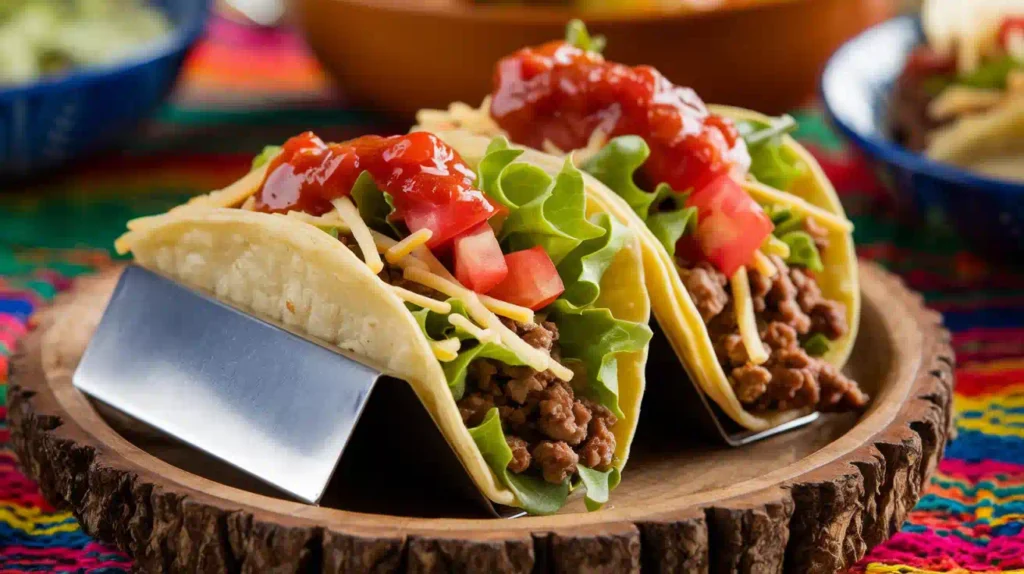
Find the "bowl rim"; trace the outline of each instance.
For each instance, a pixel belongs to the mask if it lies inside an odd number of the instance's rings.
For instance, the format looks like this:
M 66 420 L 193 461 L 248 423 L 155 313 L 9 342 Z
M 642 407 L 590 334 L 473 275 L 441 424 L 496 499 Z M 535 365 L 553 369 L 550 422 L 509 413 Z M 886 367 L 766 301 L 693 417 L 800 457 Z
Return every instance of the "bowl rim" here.
M 571 19 L 578 18 L 590 25 L 606 25 L 629 22 L 647 22 L 657 20 L 698 18 L 730 13 L 764 9 L 793 4 L 807 4 L 821 0 L 711 0 L 717 3 L 704 7 L 682 5 L 673 7 L 656 6 L 639 10 L 625 9 L 587 9 L 576 6 L 567 7 L 557 6 L 492 5 L 464 1 L 407 3 L 394 0 L 331 0 L 337 3 L 355 5 L 369 9 L 427 15 L 439 15 L 479 22 L 548 25 L 563 25 Z
M 199 39 L 205 29 L 205 23 L 210 12 L 211 0 L 196 0 L 200 6 L 199 17 L 177 23 L 166 37 L 149 45 L 128 57 L 111 63 L 74 69 L 68 73 L 43 77 L 25 84 L 18 84 L 7 87 L 0 87 L 0 103 L 8 103 L 26 97 L 51 91 L 75 89 L 133 72 L 138 69 L 174 56 L 186 50 Z
M 920 17 L 916 15 L 900 15 L 871 27 L 843 43 L 828 60 L 819 81 L 818 91 L 825 113 L 833 125 L 858 148 L 864 151 L 870 156 L 889 164 L 893 164 L 914 174 L 920 174 L 966 187 L 984 188 L 1002 193 L 1024 194 L 1024 184 L 982 175 L 948 164 L 931 159 L 921 153 L 912 151 L 887 138 L 880 138 L 860 131 L 845 121 L 835 110 L 825 86 L 825 77 L 842 71 L 838 66 L 839 58 L 848 51 L 856 49 L 866 36 L 879 29 L 904 25 L 908 23 L 919 25 Z

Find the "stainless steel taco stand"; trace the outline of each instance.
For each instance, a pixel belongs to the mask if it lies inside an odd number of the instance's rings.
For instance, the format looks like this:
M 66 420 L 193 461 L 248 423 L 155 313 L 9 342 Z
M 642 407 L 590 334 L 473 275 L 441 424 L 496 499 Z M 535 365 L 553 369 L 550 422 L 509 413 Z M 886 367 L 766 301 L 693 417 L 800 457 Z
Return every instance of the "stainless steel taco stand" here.
M 471 515 L 500 516 L 471 480 L 459 460 L 408 384 L 382 375 L 381 371 L 283 326 L 242 311 L 134 264 L 124 271 L 100 323 L 72 379 L 75 387 L 103 403 L 177 440 L 225 462 L 299 501 L 318 505 L 325 496 L 342 507 L 372 512 L 422 513 L 423 504 L 401 504 L 399 476 L 410 479 L 410 469 L 419 469 L 413 480 L 416 493 L 430 488 L 432 500 L 444 499 L 446 508 Z M 365 491 L 383 489 L 391 491 L 391 497 L 368 497 Z M 366 503 L 371 501 L 386 501 L 386 507 Z
M 457 504 L 441 501 L 442 513 L 375 510 L 405 488 L 428 502 L 441 497 L 431 473 L 441 466 L 453 481 L 465 476 L 443 462 L 415 460 L 413 473 L 371 465 L 410 455 L 358 435 L 385 436 L 397 417 L 370 416 L 387 378 L 378 380 L 366 401 L 319 507 L 298 501 L 209 455 L 159 434 L 76 390 L 71 379 L 117 281 L 116 269 L 100 277 L 85 278 L 36 318 L 36 331 L 24 338 L 14 361 L 8 397 L 12 444 L 24 469 L 37 480 L 49 502 L 73 510 L 86 532 L 131 554 L 139 571 L 228 572 L 298 571 L 633 572 L 737 571 L 842 572 L 894 532 L 915 503 L 939 461 L 951 429 L 952 351 L 938 314 L 930 310 L 896 278 L 872 264 L 860 264 L 864 316 L 848 370 L 873 397 L 865 413 L 824 414 L 809 424 L 737 448 L 681 431 L 685 419 L 704 412 L 696 397 L 693 411 L 677 410 L 667 421 L 671 432 L 655 433 L 646 411 L 659 403 L 658 387 L 689 387 L 677 368 L 649 370 L 640 428 L 620 484 L 603 510 L 586 514 L 581 501 L 572 502 L 556 515 L 502 520 L 464 517 Z M 348 432 L 303 421 L 309 435 L 292 443 L 269 423 L 261 452 L 273 459 L 271 448 L 313 449 L 315 433 L 336 438 Z M 335 483 L 354 479 L 375 482 L 339 502 L 332 500 Z M 87 386 L 107 387 L 127 375 L 95 371 Z M 162 398 L 209 414 L 209 405 L 161 394 Z M 140 318 L 154 323 L 157 310 L 151 305 Z M 124 364 L 134 360 L 123 349 L 113 357 Z M 307 407 L 322 415 L 334 411 L 318 403 Z M 279 367 L 264 363 L 265 372 L 246 371 L 259 378 Z M 431 426 L 409 423 L 417 434 Z M 237 444 L 217 436 L 214 445 Z M 223 400 L 207 389 L 205 400 Z
M 815 412 L 763 431 L 753 431 L 745 429 L 736 423 L 700 389 L 696 382 L 683 369 L 669 343 L 655 321 L 651 323 L 654 334 L 652 338 L 647 372 L 649 377 L 659 376 L 677 379 L 669 384 L 648 385 L 644 398 L 647 420 L 642 420 L 647 426 L 656 425 L 658 433 L 695 433 L 709 440 L 723 443 L 732 447 L 740 447 L 809 425 L 819 419 L 819 413 Z

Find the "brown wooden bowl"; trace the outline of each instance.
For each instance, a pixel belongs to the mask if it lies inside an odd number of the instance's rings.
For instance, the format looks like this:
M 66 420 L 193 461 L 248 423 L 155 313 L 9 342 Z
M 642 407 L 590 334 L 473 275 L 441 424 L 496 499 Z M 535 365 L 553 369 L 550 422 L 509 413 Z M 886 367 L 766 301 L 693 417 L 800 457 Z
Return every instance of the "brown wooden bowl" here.
M 290 0 L 292 13 L 316 54 L 337 80 L 343 92 L 359 105 L 408 117 L 421 108 L 442 108 L 457 100 L 476 106 L 489 91 L 495 62 L 518 48 L 564 37 L 565 23 L 574 16 L 586 20 L 592 32 L 608 36 L 607 58 L 625 63 L 653 65 L 676 83 L 695 88 L 705 101 L 746 107 L 768 113 L 778 113 L 805 103 L 815 90 L 818 77 L 828 57 L 845 40 L 894 13 L 893 0 L 725 0 L 716 8 L 613 13 L 588 12 L 566 7 L 482 6 L 466 0 Z
M 953 357 L 939 314 L 929 310 L 893 276 L 870 264 L 862 264 L 863 321 L 848 370 L 872 395 L 873 401 L 864 414 L 826 415 L 807 427 L 738 449 L 702 441 L 682 432 L 666 435 L 664 442 L 635 441 L 630 461 L 608 507 L 586 514 L 577 500 L 557 515 L 510 520 L 404 517 L 304 505 L 271 496 L 222 463 L 138 429 L 136 425 L 99 409 L 71 385 L 71 376 L 116 281 L 116 272 L 83 281 L 41 315 L 13 361 L 9 413 L 13 445 L 26 472 L 36 479 L 50 502 L 72 509 L 88 533 L 131 553 L 142 571 L 209 572 L 404 571 L 421 572 L 635 572 L 642 568 L 654 572 L 836 572 L 850 565 L 897 530 L 938 464 L 951 429 Z M 651 375 L 647 386 L 687 383 Z

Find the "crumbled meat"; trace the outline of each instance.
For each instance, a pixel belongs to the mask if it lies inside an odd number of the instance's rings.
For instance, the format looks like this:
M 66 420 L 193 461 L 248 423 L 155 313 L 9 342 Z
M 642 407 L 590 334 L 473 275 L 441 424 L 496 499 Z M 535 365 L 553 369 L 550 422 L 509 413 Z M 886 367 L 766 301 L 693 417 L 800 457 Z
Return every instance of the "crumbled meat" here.
M 458 407 L 464 423 L 470 427 L 481 424 L 487 412 L 495 406 L 493 398 L 481 393 L 473 393 L 466 396 L 458 402 Z
M 550 483 L 560 484 L 569 476 L 575 474 L 579 457 L 566 442 L 542 440 L 532 451 L 534 462 L 540 469 L 545 480 Z
M 787 324 L 780 322 L 771 322 L 760 336 L 764 342 L 773 350 L 778 350 L 787 349 L 796 346 L 798 342 L 797 334 L 794 328 Z
M 836 301 L 822 301 L 815 305 L 810 314 L 812 325 L 811 330 L 816 333 L 821 333 L 831 340 L 835 340 L 840 338 L 846 334 L 848 327 L 846 320 L 846 310 L 845 305 Z
M 748 270 L 748 276 L 750 285 L 751 295 L 755 312 L 760 313 L 766 310 L 766 303 L 765 298 L 771 289 L 773 284 L 772 279 L 761 274 L 755 270 Z
M 589 427 L 589 436 L 579 452 L 581 463 L 586 467 L 601 471 L 607 470 L 611 467 L 616 446 L 616 438 L 609 428 L 610 424 L 614 424 L 614 414 L 610 418 L 602 416 L 594 418 Z
M 772 356 L 769 361 L 769 370 L 771 374 L 771 383 L 766 395 L 761 402 L 767 407 L 774 403 L 780 409 L 796 408 L 804 406 L 817 404 L 819 397 L 819 390 L 816 378 L 817 370 L 820 362 L 812 359 L 798 346 L 780 351 Z
M 506 396 L 517 404 L 525 403 L 530 393 L 542 391 L 546 388 L 553 377 L 545 372 L 538 372 L 528 367 L 512 367 L 502 364 L 502 372 L 509 377 L 505 390 Z
M 471 362 L 467 376 L 465 397 L 457 403 L 466 426 L 479 425 L 490 408 L 497 407 L 507 443 L 513 454 L 509 467 L 512 472 L 526 472 L 531 468 L 550 482 L 560 483 L 575 472 L 581 456 L 589 467 L 605 470 L 611 466 L 616 445 L 611 429 L 617 422 L 616 417 L 606 408 L 583 397 L 578 397 L 570 385 L 557 379 L 551 371 L 539 372 L 527 366 L 511 366 L 489 358 Z M 554 359 L 560 357 L 557 326 L 552 322 L 540 320 L 535 324 L 523 324 L 502 317 L 502 323 L 533 347 L 548 352 Z
M 755 412 L 782 410 L 812 406 L 822 410 L 849 410 L 863 407 L 868 399 L 855 382 L 821 359 L 809 356 L 801 346 L 801 341 L 819 334 L 836 341 L 848 332 L 845 307 L 841 302 L 825 299 L 813 274 L 801 268 L 788 266 L 780 257 L 772 256 L 772 261 L 779 272 L 771 279 L 751 270 L 748 274 L 760 338 L 770 348 L 769 360 L 761 365 L 751 364 L 739 333 L 725 277 L 704 264 L 680 272 L 682 279 L 705 320 L 718 359 L 727 374 L 738 399 L 745 407 Z M 806 219 L 809 235 L 827 235 L 812 220 Z
M 721 362 L 732 364 L 742 364 L 748 362 L 748 357 L 747 352 L 740 335 L 734 333 L 725 335 L 719 339 L 719 343 L 716 347 L 716 352 Z
M 796 290 L 796 299 L 803 313 L 808 314 L 822 299 L 822 294 L 815 280 L 800 269 L 792 269 L 790 272 L 790 279 Z
M 544 350 L 550 353 L 554 344 L 558 339 L 558 332 L 557 327 L 553 322 L 545 321 L 540 324 L 530 324 L 526 326 L 521 335 L 524 341 L 535 348 Z
M 763 367 L 750 364 L 746 364 L 732 369 L 731 376 L 734 390 L 739 401 L 743 404 L 752 404 L 765 394 L 768 384 L 771 380 L 771 374 Z
M 791 325 L 800 335 L 805 335 L 809 333 L 811 326 L 811 320 L 809 316 L 803 312 L 795 299 L 788 299 L 780 302 L 777 306 L 776 312 L 772 313 L 770 318 Z
M 728 281 L 724 275 L 716 270 L 707 262 L 702 262 L 691 269 L 680 269 L 680 276 L 685 286 L 704 321 L 707 322 L 723 311 L 730 298 L 724 288 Z
M 587 434 L 587 430 L 591 417 L 590 411 L 581 402 L 574 400 L 571 388 L 562 384 L 556 384 L 550 386 L 545 392 L 545 397 L 541 400 L 539 405 L 540 417 L 538 423 L 540 429 L 547 435 L 557 440 L 564 441 L 573 446 L 580 444 Z
M 495 364 L 489 361 L 475 361 L 468 366 L 468 373 L 477 383 L 477 389 L 482 392 L 494 396 L 501 396 L 502 390 L 495 380 L 495 377 L 498 373 L 498 369 Z
M 862 408 L 867 404 L 868 396 L 860 390 L 856 382 L 846 377 L 832 365 L 827 363 L 821 363 L 819 374 L 819 382 L 821 387 L 819 405 L 822 410 L 837 410 Z
M 531 456 L 528 449 L 528 444 L 521 438 L 514 436 L 507 436 L 506 442 L 512 452 L 512 459 L 508 466 L 509 470 L 515 473 L 520 473 L 529 468 L 531 461 Z

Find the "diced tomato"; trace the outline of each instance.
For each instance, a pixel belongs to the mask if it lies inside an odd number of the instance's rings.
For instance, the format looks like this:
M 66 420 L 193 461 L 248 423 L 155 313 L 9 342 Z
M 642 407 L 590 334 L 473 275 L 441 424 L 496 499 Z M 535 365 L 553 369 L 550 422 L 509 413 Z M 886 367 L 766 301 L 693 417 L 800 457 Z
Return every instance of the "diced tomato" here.
M 754 199 L 750 197 L 736 181 L 725 175 L 712 180 L 708 185 L 691 194 L 686 205 L 697 207 L 698 213 L 697 240 L 705 257 L 723 273 L 731 277 L 739 267 L 750 263 L 755 253 L 774 229 L 771 221 Z
M 452 239 L 486 221 L 496 212 L 489 202 L 471 201 L 455 201 L 446 205 L 428 204 L 422 204 L 408 207 L 403 214 L 406 225 L 412 233 L 425 228 L 432 232 L 431 238 L 426 245 L 432 250 L 443 250 Z
M 503 281 L 509 272 L 505 259 L 492 228 L 485 222 L 454 239 L 454 266 L 456 279 L 463 285 L 478 293 L 486 293 Z
M 492 289 L 488 294 L 493 297 L 511 303 L 529 308 L 536 311 L 548 305 L 564 292 L 564 286 L 550 257 L 540 246 L 504 255 L 508 273 L 504 280 Z
M 1009 44 L 1009 39 L 1012 33 L 1024 34 L 1024 16 L 1011 16 L 1006 18 L 1000 26 L 999 37 L 999 44 L 1008 50 Z

